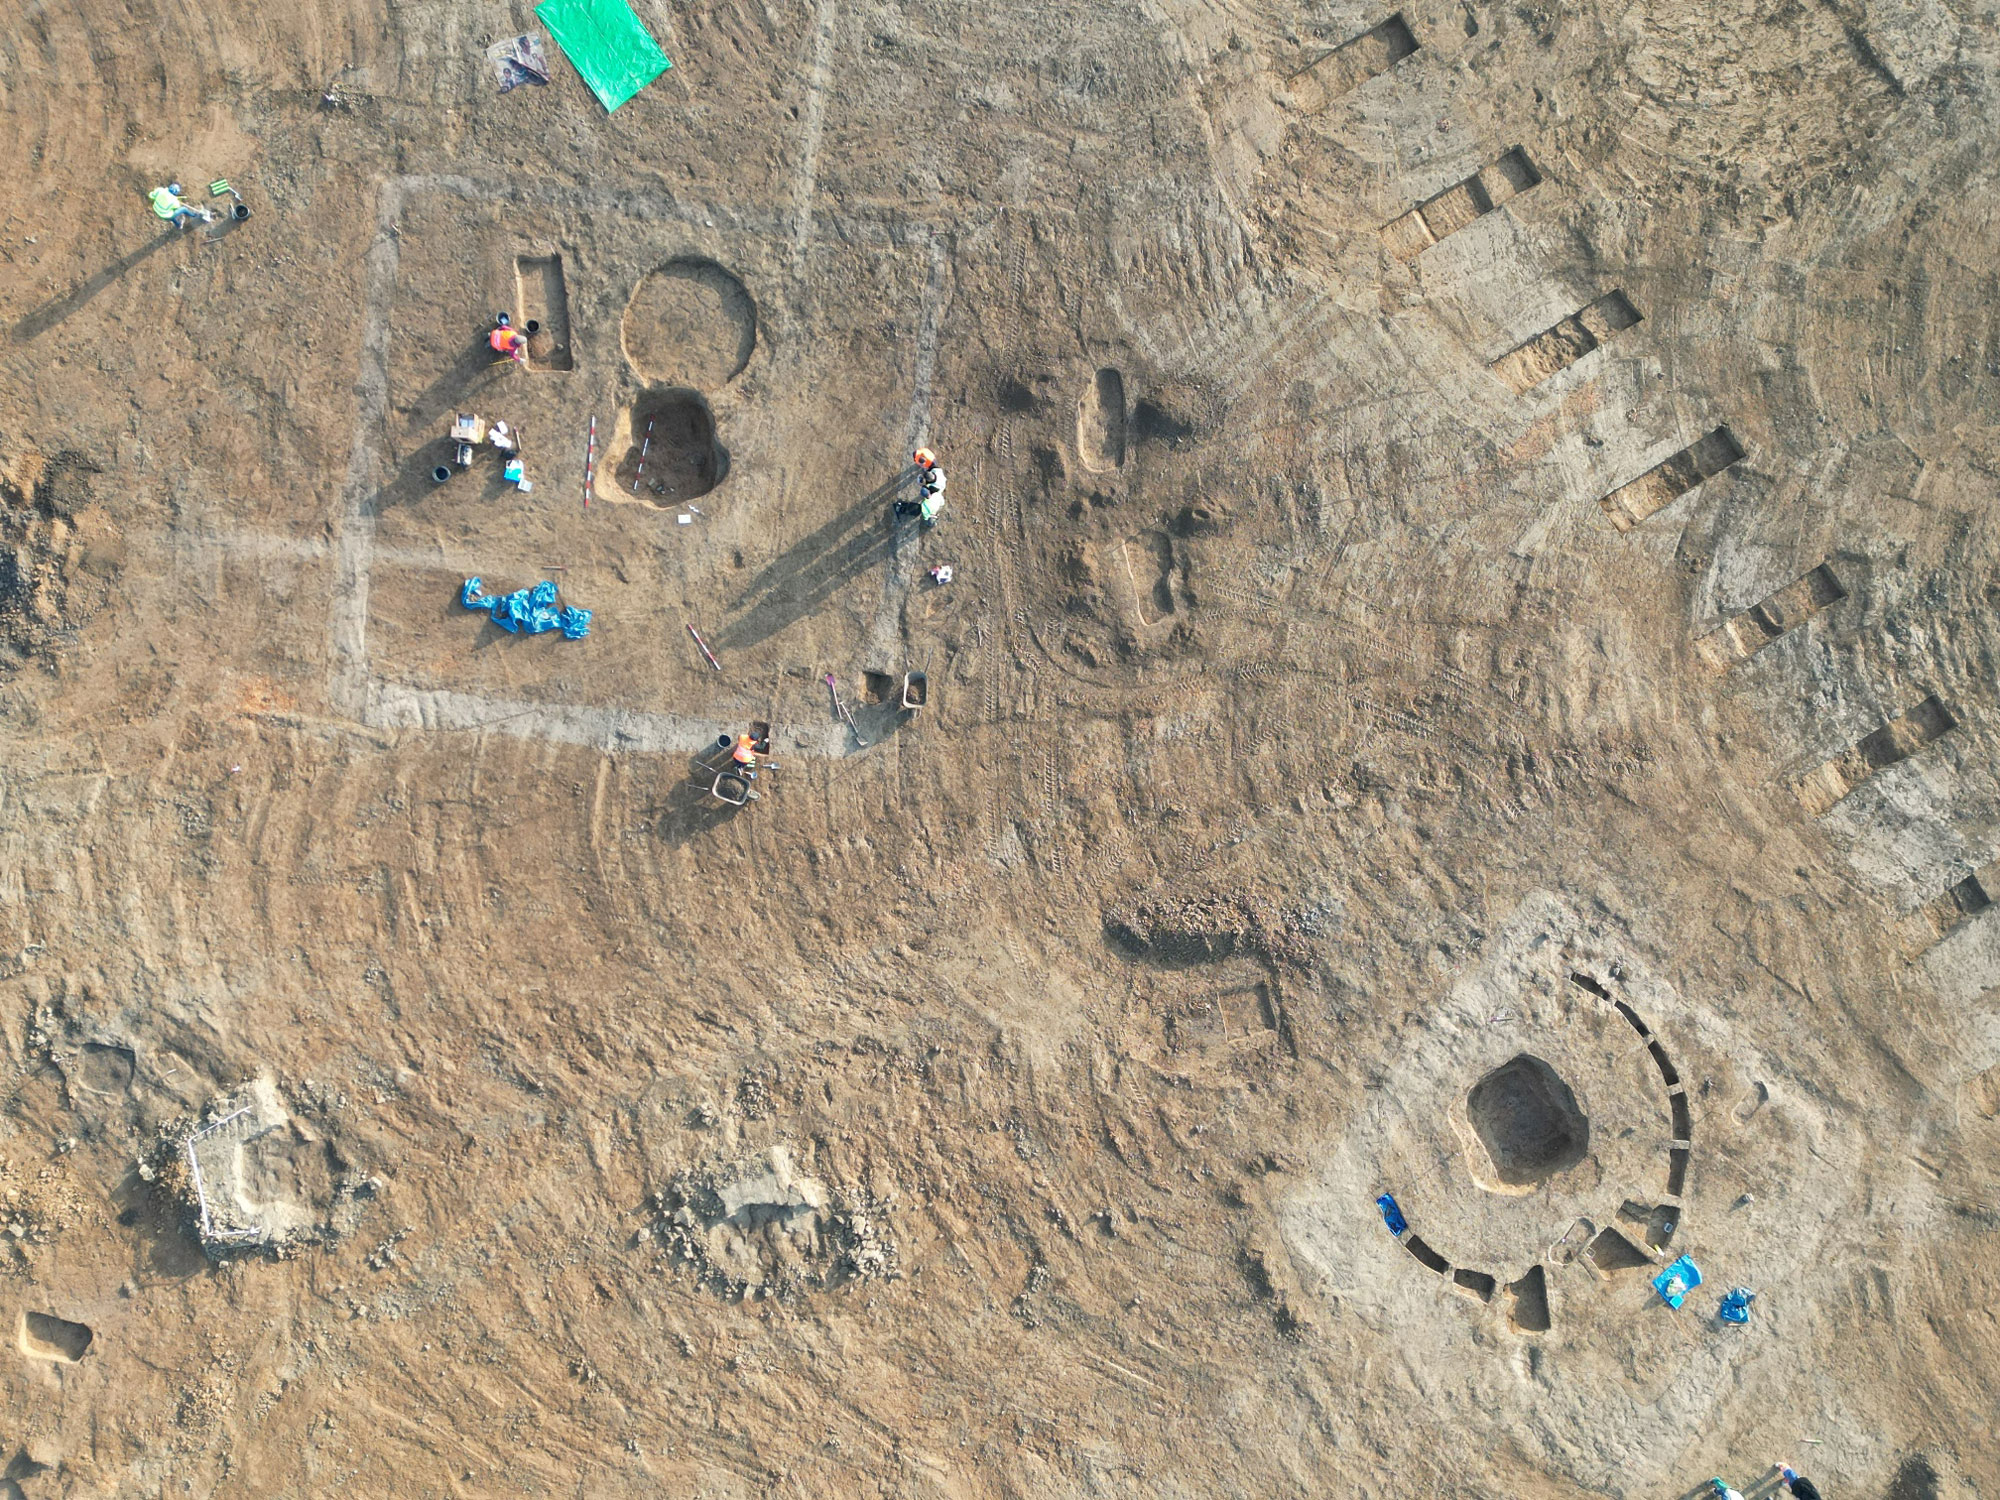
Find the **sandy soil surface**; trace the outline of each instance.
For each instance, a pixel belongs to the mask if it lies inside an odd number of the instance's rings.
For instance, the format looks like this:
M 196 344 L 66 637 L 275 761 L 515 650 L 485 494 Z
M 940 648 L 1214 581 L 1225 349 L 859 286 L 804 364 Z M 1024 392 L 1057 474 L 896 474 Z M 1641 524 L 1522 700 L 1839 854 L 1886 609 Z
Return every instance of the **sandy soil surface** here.
M 484 49 L 533 23 L 527 7 L 423 0 L 222 6 L 83 0 L 15 8 L 0 47 L 0 663 L 0 1496 L 1686 1496 L 1713 1473 L 1761 1496 L 1787 1457 L 1834 1498 L 2000 1497 L 2000 761 L 2000 208 L 1994 0 L 1359 5 L 638 0 L 677 67 L 609 118 L 574 75 L 500 94 Z M 499 592 L 548 579 L 594 616 L 587 640 L 513 637 L 458 602 L 468 576 Z M 740 810 L 712 798 L 691 754 L 763 720 L 778 764 Z M 503 485 L 494 455 L 438 485 L 456 411 L 518 427 L 533 491 Z M 252 216 L 162 235 L 142 193 L 227 176 Z M 891 524 L 919 442 L 951 475 L 940 525 Z M 526 366 L 493 365 L 482 338 L 496 309 L 541 323 Z M 1683 1252 L 1706 1278 L 1677 1313 L 1648 1284 Z M 1757 1292 L 1747 1326 L 1717 1320 L 1731 1286 Z

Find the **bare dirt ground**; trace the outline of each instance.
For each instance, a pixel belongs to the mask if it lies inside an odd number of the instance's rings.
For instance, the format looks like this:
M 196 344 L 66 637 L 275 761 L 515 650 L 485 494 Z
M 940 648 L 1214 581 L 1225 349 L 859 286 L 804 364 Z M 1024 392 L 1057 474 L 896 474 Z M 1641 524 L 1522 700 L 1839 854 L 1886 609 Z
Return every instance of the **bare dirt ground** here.
M 639 0 L 677 67 L 608 119 L 564 62 L 550 87 L 496 92 L 484 47 L 533 23 L 526 7 L 424 0 L 223 6 L 83 0 L 15 8 L 0 38 L 0 702 L 0 1495 L 1685 1496 L 1712 1473 L 1760 1495 L 1785 1457 L 1837 1498 L 2000 1497 L 2000 778 L 2000 255 L 1993 0 L 1411 6 Z M 550 578 L 596 618 L 586 641 L 509 636 L 457 603 L 466 576 L 503 591 Z M 690 782 L 691 750 L 765 718 L 780 767 L 735 814 Z M 518 425 L 534 492 L 501 485 L 494 460 L 435 485 L 453 411 Z M 162 235 L 141 194 L 226 175 L 252 218 Z M 921 441 L 952 475 L 942 524 L 891 530 L 891 487 Z M 489 364 L 485 320 L 500 307 L 543 324 L 526 369 Z M 1647 1283 L 1683 1251 L 1708 1279 L 1675 1314 Z M 1758 1292 L 1747 1327 L 1715 1318 L 1733 1285 Z M 922 711 L 893 702 L 908 669 L 930 675 Z M 590 419 L 598 420 L 596 503 L 582 505 Z

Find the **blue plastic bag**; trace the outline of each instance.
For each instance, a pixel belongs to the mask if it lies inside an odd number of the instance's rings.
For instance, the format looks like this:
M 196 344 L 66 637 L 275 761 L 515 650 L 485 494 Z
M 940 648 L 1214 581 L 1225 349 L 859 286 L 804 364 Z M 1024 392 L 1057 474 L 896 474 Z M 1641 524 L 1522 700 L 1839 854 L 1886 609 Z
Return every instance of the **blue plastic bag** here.
M 1652 1283 L 1655 1290 L 1672 1308 L 1680 1309 L 1688 1292 L 1702 1284 L 1702 1274 L 1694 1262 L 1686 1255 L 1682 1255 L 1656 1276 Z
M 1399 1236 L 1407 1230 L 1408 1226 L 1405 1218 L 1392 1195 L 1386 1193 L 1376 1198 L 1376 1205 L 1391 1233 Z
M 512 633 L 539 634 L 558 629 L 569 640 L 581 639 L 588 635 L 591 611 L 557 605 L 557 584 L 545 580 L 530 588 L 503 595 L 487 595 L 483 591 L 481 578 L 473 577 L 466 580 L 461 591 L 461 604 L 467 609 L 488 611 L 496 624 Z
M 1724 1296 L 1718 1310 L 1718 1317 L 1723 1321 L 1735 1324 L 1747 1324 L 1748 1319 L 1749 1303 L 1755 1299 L 1756 1294 L 1747 1288 L 1734 1287 Z

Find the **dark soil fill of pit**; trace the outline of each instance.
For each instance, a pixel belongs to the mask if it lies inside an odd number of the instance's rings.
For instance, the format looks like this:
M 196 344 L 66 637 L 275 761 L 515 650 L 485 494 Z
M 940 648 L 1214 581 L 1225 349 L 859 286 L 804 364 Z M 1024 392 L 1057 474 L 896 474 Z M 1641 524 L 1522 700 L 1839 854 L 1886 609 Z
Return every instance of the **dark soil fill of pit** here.
M 1547 1332 L 1552 1325 L 1546 1275 L 1541 1264 L 1536 1264 L 1507 1288 L 1510 1299 L 1509 1318 L 1515 1329 L 1525 1332 Z
M 1588 1150 L 1589 1126 L 1571 1090 L 1547 1063 L 1524 1052 L 1483 1077 L 1467 1095 L 1466 1112 L 1491 1161 L 1493 1172 L 1500 1182 L 1515 1187 L 1530 1187 L 1580 1162 Z
M 1606 1272 L 1643 1267 L 1651 1264 L 1650 1259 L 1627 1238 L 1614 1229 L 1606 1229 L 1599 1234 L 1589 1247 L 1589 1255 L 1599 1269 Z
M 644 395 L 634 408 L 631 444 L 617 467 L 617 481 L 625 491 L 655 504 L 672 506 L 710 493 L 727 471 L 727 453 L 717 441 L 714 419 L 706 401 L 695 391 L 679 389 Z
M 1453 1273 L 1453 1284 L 1481 1301 L 1490 1301 L 1497 1287 L 1496 1278 L 1489 1274 L 1468 1268 L 1458 1268 Z

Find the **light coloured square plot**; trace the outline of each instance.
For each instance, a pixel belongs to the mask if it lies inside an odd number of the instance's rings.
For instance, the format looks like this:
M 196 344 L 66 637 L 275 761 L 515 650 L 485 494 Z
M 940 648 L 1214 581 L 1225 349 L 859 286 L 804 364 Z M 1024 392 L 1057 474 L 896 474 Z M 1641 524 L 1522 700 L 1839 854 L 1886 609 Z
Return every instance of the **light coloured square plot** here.
M 335 698 L 369 723 L 504 724 L 509 733 L 606 740 L 649 748 L 691 748 L 751 702 L 740 684 L 770 678 L 790 661 L 854 658 L 899 580 L 884 505 L 872 502 L 925 422 L 943 278 L 930 227 L 820 219 L 821 241 L 807 241 L 786 216 L 746 219 L 716 207 L 611 190 L 416 177 L 386 183 L 370 259 L 357 435 L 343 505 L 334 618 Z M 582 642 L 511 636 L 459 604 L 460 585 L 476 574 L 492 594 L 555 580 L 566 603 L 593 611 L 592 634 Z M 504 477 L 505 452 L 450 436 L 460 415 L 509 424 L 530 489 Z M 731 647 L 728 680 L 718 680 L 684 633 L 691 621 Z M 487 337 L 501 311 L 529 338 L 523 362 L 493 351 Z

